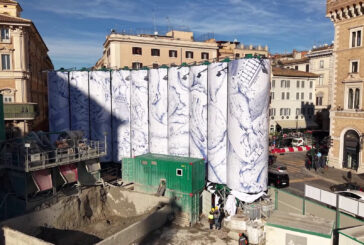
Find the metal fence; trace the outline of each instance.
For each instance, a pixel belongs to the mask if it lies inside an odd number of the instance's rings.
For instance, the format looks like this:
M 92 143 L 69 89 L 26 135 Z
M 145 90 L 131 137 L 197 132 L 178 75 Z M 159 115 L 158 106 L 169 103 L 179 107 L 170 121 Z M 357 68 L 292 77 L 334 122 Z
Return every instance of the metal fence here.
M 356 200 L 355 199 L 346 197 L 327 191 L 312 186 L 306 185 L 305 186 L 305 196 L 307 197 L 323 203 L 330 206 L 339 208 L 339 209 L 354 215 L 364 218 L 364 202 Z
M 335 221 L 337 217 L 336 214 L 336 210 L 333 206 L 315 200 L 308 197 L 307 198 L 296 195 L 289 192 L 283 189 L 278 189 L 274 187 L 270 187 L 268 192 L 272 199 L 275 204 L 275 209 L 285 212 L 292 213 L 307 215 L 312 215 L 326 219 Z M 359 225 L 364 225 L 364 219 L 360 219 L 348 214 L 344 212 L 339 212 L 338 221 L 337 219 L 338 227 L 347 227 Z

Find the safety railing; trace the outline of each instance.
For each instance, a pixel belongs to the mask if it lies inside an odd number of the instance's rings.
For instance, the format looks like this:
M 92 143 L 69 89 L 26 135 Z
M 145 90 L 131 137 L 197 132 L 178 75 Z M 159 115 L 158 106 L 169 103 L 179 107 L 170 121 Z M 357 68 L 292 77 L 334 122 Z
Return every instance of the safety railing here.
M 35 171 L 78 162 L 102 157 L 106 155 L 107 150 L 106 146 L 106 142 L 98 141 L 89 141 L 83 140 L 77 142 L 74 147 L 60 147 L 53 150 L 34 153 L 30 152 L 29 146 L 22 149 L 18 149 L 18 152 L 7 152 L 0 157 L 1 168 L 2 167 L 10 168 L 20 170 L 27 172 Z

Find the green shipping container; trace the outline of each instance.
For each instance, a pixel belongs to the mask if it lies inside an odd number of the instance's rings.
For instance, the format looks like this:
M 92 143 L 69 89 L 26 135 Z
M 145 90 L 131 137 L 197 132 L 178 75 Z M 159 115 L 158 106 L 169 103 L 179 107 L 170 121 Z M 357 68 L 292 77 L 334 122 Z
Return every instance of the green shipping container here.
M 203 159 L 154 154 L 149 153 L 144 155 L 138 156 L 134 158 L 124 158 L 122 162 L 122 177 L 124 181 L 134 182 L 135 190 L 148 193 L 154 194 L 156 193 L 161 182 L 165 180 L 166 186 L 165 196 L 173 198 L 181 209 L 181 217 L 192 224 L 197 222 L 202 212 L 202 204 L 201 193 L 205 186 L 205 164 Z
M 173 156 L 150 153 L 132 158 L 124 158 L 122 166 L 122 179 L 128 181 L 138 184 L 157 188 L 160 184 L 161 180 L 165 180 L 167 189 L 185 193 L 195 193 L 201 191 L 205 185 L 205 164 L 203 159 Z

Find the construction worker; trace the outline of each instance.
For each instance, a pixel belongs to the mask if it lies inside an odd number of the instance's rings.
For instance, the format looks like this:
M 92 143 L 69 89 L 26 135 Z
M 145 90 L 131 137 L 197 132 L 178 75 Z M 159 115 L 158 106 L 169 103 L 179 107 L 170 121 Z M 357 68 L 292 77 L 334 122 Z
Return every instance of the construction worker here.
M 210 226 L 210 229 L 213 229 L 214 221 L 214 211 L 215 211 L 213 207 L 209 213 L 208 218 Z
M 215 229 L 218 229 L 219 225 L 218 223 L 219 217 L 220 216 L 219 213 L 219 208 L 217 207 L 215 207 L 213 215 L 214 219 L 215 227 Z

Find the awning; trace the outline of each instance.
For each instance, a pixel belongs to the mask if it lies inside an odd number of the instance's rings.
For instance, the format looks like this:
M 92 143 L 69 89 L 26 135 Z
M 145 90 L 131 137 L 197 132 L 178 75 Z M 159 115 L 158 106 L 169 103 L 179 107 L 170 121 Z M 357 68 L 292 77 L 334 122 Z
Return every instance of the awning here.
M 279 120 L 281 121 L 277 121 L 277 125 L 278 124 L 283 128 L 289 129 L 298 128 L 306 128 L 306 121 L 304 120 Z
M 278 124 L 283 128 L 287 129 L 304 128 L 313 128 L 318 127 L 318 124 L 312 121 L 299 120 L 279 120 L 281 121 L 277 121 L 277 125 Z

